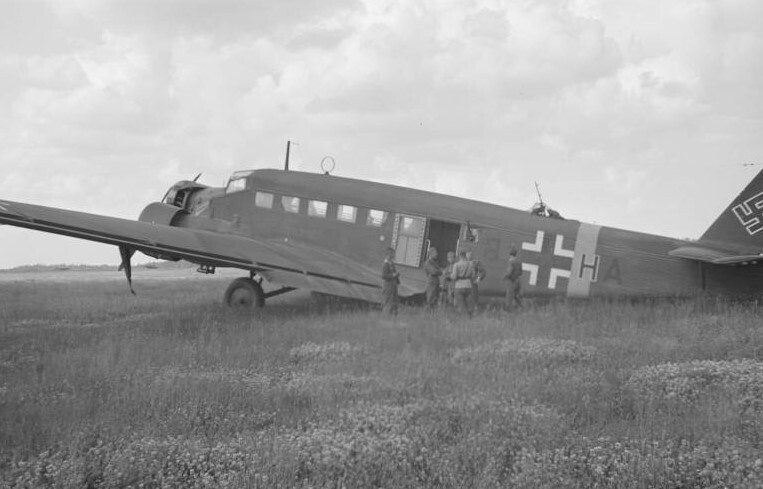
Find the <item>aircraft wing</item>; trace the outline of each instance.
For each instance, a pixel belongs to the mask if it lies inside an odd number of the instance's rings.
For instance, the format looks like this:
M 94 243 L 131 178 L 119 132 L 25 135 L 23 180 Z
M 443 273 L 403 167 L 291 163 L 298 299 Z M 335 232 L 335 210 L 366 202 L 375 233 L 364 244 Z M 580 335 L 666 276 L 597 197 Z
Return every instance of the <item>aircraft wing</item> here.
M 304 246 L 283 240 L 268 240 L 182 227 L 176 227 L 15 202 L 0 201 L 0 224 L 6 224 L 120 246 L 124 246 L 153 255 L 159 255 L 222 267 L 238 268 L 257 272 L 275 282 L 285 285 L 376 302 L 380 300 L 381 281 L 379 272 L 324 249 Z M 412 286 L 400 286 L 400 295 L 410 295 L 416 292 Z
M 270 268 L 259 273 L 270 281 L 304 289 L 319 291 L 333 295 L 352 297 L 373 302 L 379 302 L 380 298 L 379 290 L 381 283 L 379 272 L 361 264 L 349 260 L 342 255 L 326 249 L 307 245 L 291 240 L 287 242 L 280 241 L 276 242 L 269 241 L 278 254 L 289 262 L 298 263 L 305 263 L 304 267 L 310 269 L 310 273 L 300 274 L 295 274 L 283 269 Z M 423 292 L 427 286 L 401 278 L 401 283 L 398 287 L 398 294 L 404 297 Z M 363 277 L 353 283 L 348 280 L 338 279 L 334 277 L 353 277 L 351 276 Z M 365 283 L 375 284 L 373 288 L 362 286 L 361 281 Z
M 753 254 L 747 253 L 741 254 L 737 252 L 729 251 L 699 245 L 697 246 L 683 246 L 670 251 L 669 255 L 698 261 L 720 265 L 736 265 L 740 264 L 744 265 L 763 260 L 763 253 L 759 254 Z

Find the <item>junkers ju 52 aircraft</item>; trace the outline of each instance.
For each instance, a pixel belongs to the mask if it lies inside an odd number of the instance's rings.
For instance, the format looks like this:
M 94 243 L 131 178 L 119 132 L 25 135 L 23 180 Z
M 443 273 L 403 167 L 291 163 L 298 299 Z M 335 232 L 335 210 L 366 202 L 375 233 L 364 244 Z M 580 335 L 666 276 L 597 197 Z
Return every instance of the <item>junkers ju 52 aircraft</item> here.
M 80 238 L 118 246 L 128 282 L 131 274 L 130 259 L 136 250 L 155 258 L 198 263 L 200 272 L 211 273 L 218 267 L 233 267 L 248 272 L 248 276 L 234 280 L 225 293 L 225 302 L 231 306 L 262 307 L 267 298 L 299 288 L 321 293 L 376 302 L 380 301 L 380 259 L 388 246 L 394 247 L 401 277 L 400 296 L 413 296 L 426 290 L 422 267 L 428 247 L 435 246 L 444 258 L 447 251 L 472 249 L 490 272 L 481 286 L 481 295 L 503 295 L 502 276 L 511 246 L 518 248 L 524 266 L 523 285 L 526 296 L 606 297 L 629 296 L 689 296 L 705 293 L 742 297 L 763 293 L 763 172 L 759 173 L 698 241 L 680 240 L 562 219 L 436 193 L 318 173 L 264 169 L 233 173 L 225 188 L 213 188 L 194 181 L 180 181 L 171 187 L 162 201 L 149 204 L 136 221 L 0 200 L 0 223 Z

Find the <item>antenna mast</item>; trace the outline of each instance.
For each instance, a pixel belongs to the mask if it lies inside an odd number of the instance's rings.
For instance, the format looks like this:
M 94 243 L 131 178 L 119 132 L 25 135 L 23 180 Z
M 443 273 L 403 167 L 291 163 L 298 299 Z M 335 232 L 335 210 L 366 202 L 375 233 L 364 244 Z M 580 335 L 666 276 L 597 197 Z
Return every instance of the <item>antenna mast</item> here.
M 287 139 L 286 153 L 284 166 L 284 170 L 287 171 L 289 170 L 289 161 L 290 151 L 291 141 Z
M 538 182 L 536 181 L 535 183 L 536 191 L 538 195 L 539 199 L 539 203 L 542 205 L 544 205 Z

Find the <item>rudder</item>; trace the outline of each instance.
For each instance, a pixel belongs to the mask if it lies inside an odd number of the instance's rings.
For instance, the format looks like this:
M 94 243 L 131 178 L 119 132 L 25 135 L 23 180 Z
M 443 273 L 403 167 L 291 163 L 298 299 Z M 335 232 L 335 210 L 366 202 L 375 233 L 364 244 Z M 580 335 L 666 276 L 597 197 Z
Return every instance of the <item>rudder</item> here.
M 720 215 L 701 237 L 699 241 L 714 241 L 759 248 L 763 248 L 763 169 L 752 180 L 745 188 Z

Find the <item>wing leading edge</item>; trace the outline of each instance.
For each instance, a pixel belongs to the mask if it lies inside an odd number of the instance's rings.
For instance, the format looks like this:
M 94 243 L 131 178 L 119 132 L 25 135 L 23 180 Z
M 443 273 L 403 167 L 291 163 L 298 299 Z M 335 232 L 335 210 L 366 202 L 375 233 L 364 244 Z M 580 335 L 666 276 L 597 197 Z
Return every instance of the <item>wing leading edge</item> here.
M 259 273 L 271 280 L 284 285 L 303 288 L 371 301 L 379 302 L 380 279 L 375 271 L 324 249 L 299 245 L 285 240 L 264 240 L 231 234 L 157 224 L 22 203 L 0 201 L 0 223 L 129 248 L 144 252 L 222 267 L 238 268 Z M 400 295 L 409 295 L 416 292 L 410 287 L 401 287 Z

